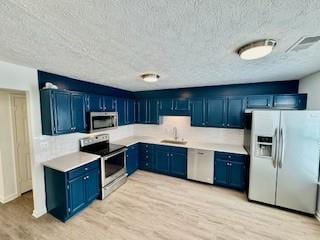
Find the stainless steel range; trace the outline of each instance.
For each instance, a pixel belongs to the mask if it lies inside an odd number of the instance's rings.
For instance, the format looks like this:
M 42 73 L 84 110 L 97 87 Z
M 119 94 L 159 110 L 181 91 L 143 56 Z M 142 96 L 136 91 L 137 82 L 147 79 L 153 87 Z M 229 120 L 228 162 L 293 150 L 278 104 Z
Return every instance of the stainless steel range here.
M 126 153 L 127 149 L 126 146 L 113 144 L 109 142 L 109 134 L 103 134 L 97 136 L 86 138 L 80 140 L 80 151 L 96 154 L 101 156 L 101 172 L 102 194 L 102 200 L 122 185 L 127 181 L 126 160 Z

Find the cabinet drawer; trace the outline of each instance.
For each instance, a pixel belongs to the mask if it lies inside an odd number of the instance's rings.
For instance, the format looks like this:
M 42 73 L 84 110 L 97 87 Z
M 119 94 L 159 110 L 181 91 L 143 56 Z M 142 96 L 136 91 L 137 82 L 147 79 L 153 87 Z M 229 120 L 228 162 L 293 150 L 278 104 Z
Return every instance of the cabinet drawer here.
M 244 155 L 232 153 L 222 152 L 215 152 L 215 159 L 220 160 L 224 160 L 236 162 L 245 162 L 246 156 Z
M 147 144 L 144 143 L 140 144 L 139 148 L 140 146 L 140 150 L 144 151 L 145 150 L 149 150 L 154 148 L 154 145 L 152 144 Z
M 137 150 L 138 149 L 138 145 L 136 144 L 132 145 L 131 144 L 128 148 L 128 150 Z
M 187 149 L 186 148 L 178 147 L 171 147 L 171 151 L 174 153 L 184 154 L 187 155 Z
M 68 178 L 71 179 L 75 178 L 84 174 L 90 171 L 91 170 L 99 168 L 99 161 L 98 160 L 91 163 L 85 165 L 72 170 L 68 172 Z

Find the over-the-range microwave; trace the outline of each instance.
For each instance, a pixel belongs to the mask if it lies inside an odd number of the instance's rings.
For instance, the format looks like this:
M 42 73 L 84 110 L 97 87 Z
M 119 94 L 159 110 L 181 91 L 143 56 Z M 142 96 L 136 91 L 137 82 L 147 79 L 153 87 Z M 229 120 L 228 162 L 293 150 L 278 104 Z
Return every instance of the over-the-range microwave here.
M 90 124 L 90 131 L 91 133 L 94 132 L 102 131 L 110 129 L 117 128 L 118 126 L 118 113 L 116 112 L 90 112 L 89 118 Z

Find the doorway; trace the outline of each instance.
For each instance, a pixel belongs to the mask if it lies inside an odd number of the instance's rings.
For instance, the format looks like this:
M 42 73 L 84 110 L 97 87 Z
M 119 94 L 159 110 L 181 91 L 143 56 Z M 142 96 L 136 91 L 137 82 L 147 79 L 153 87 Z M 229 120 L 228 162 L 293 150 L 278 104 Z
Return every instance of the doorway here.
M 31 190 L 32 190 L 31 163 L 30 154 L 30 149 L 29 134 L 27 116 L 27 107 L 26 96 L 24 95 L 11 94 L 12 123 L 13 131 L 14 146 L 15 150 L 16 173 L 18 196 Z

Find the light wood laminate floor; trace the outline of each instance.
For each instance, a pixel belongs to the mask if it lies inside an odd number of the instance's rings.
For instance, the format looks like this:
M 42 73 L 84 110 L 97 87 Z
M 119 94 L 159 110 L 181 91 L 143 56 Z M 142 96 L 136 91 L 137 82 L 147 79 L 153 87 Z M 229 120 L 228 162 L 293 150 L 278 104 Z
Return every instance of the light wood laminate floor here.
M 53 239 L 64 240 L 69 239 L 80 240 L 116 240 L 120 239 L 133 240 L 152 240 L 156 239 L 185 240 L 203 239 L 212 240 L 231 240 L 235 239 L 250 240 L 270 239 L 275 240 L 293 240 L 320 239 L 320 224 L 316 219 L 309 217 L 253 203 L 247 201 L 245 195 L 239 192 L 212 186 L 146 172 L 139 171 L 129 178 L 128 182 L 109 197 L 103 201 L 96 201 L 84 211 L 64 224 L 47 214 L 39 219 L 31 218 L 32 208 L 32 197 L 30 193 L 6 205 L 0 205 L 0 240 L 38 239 L 42 240 Z

